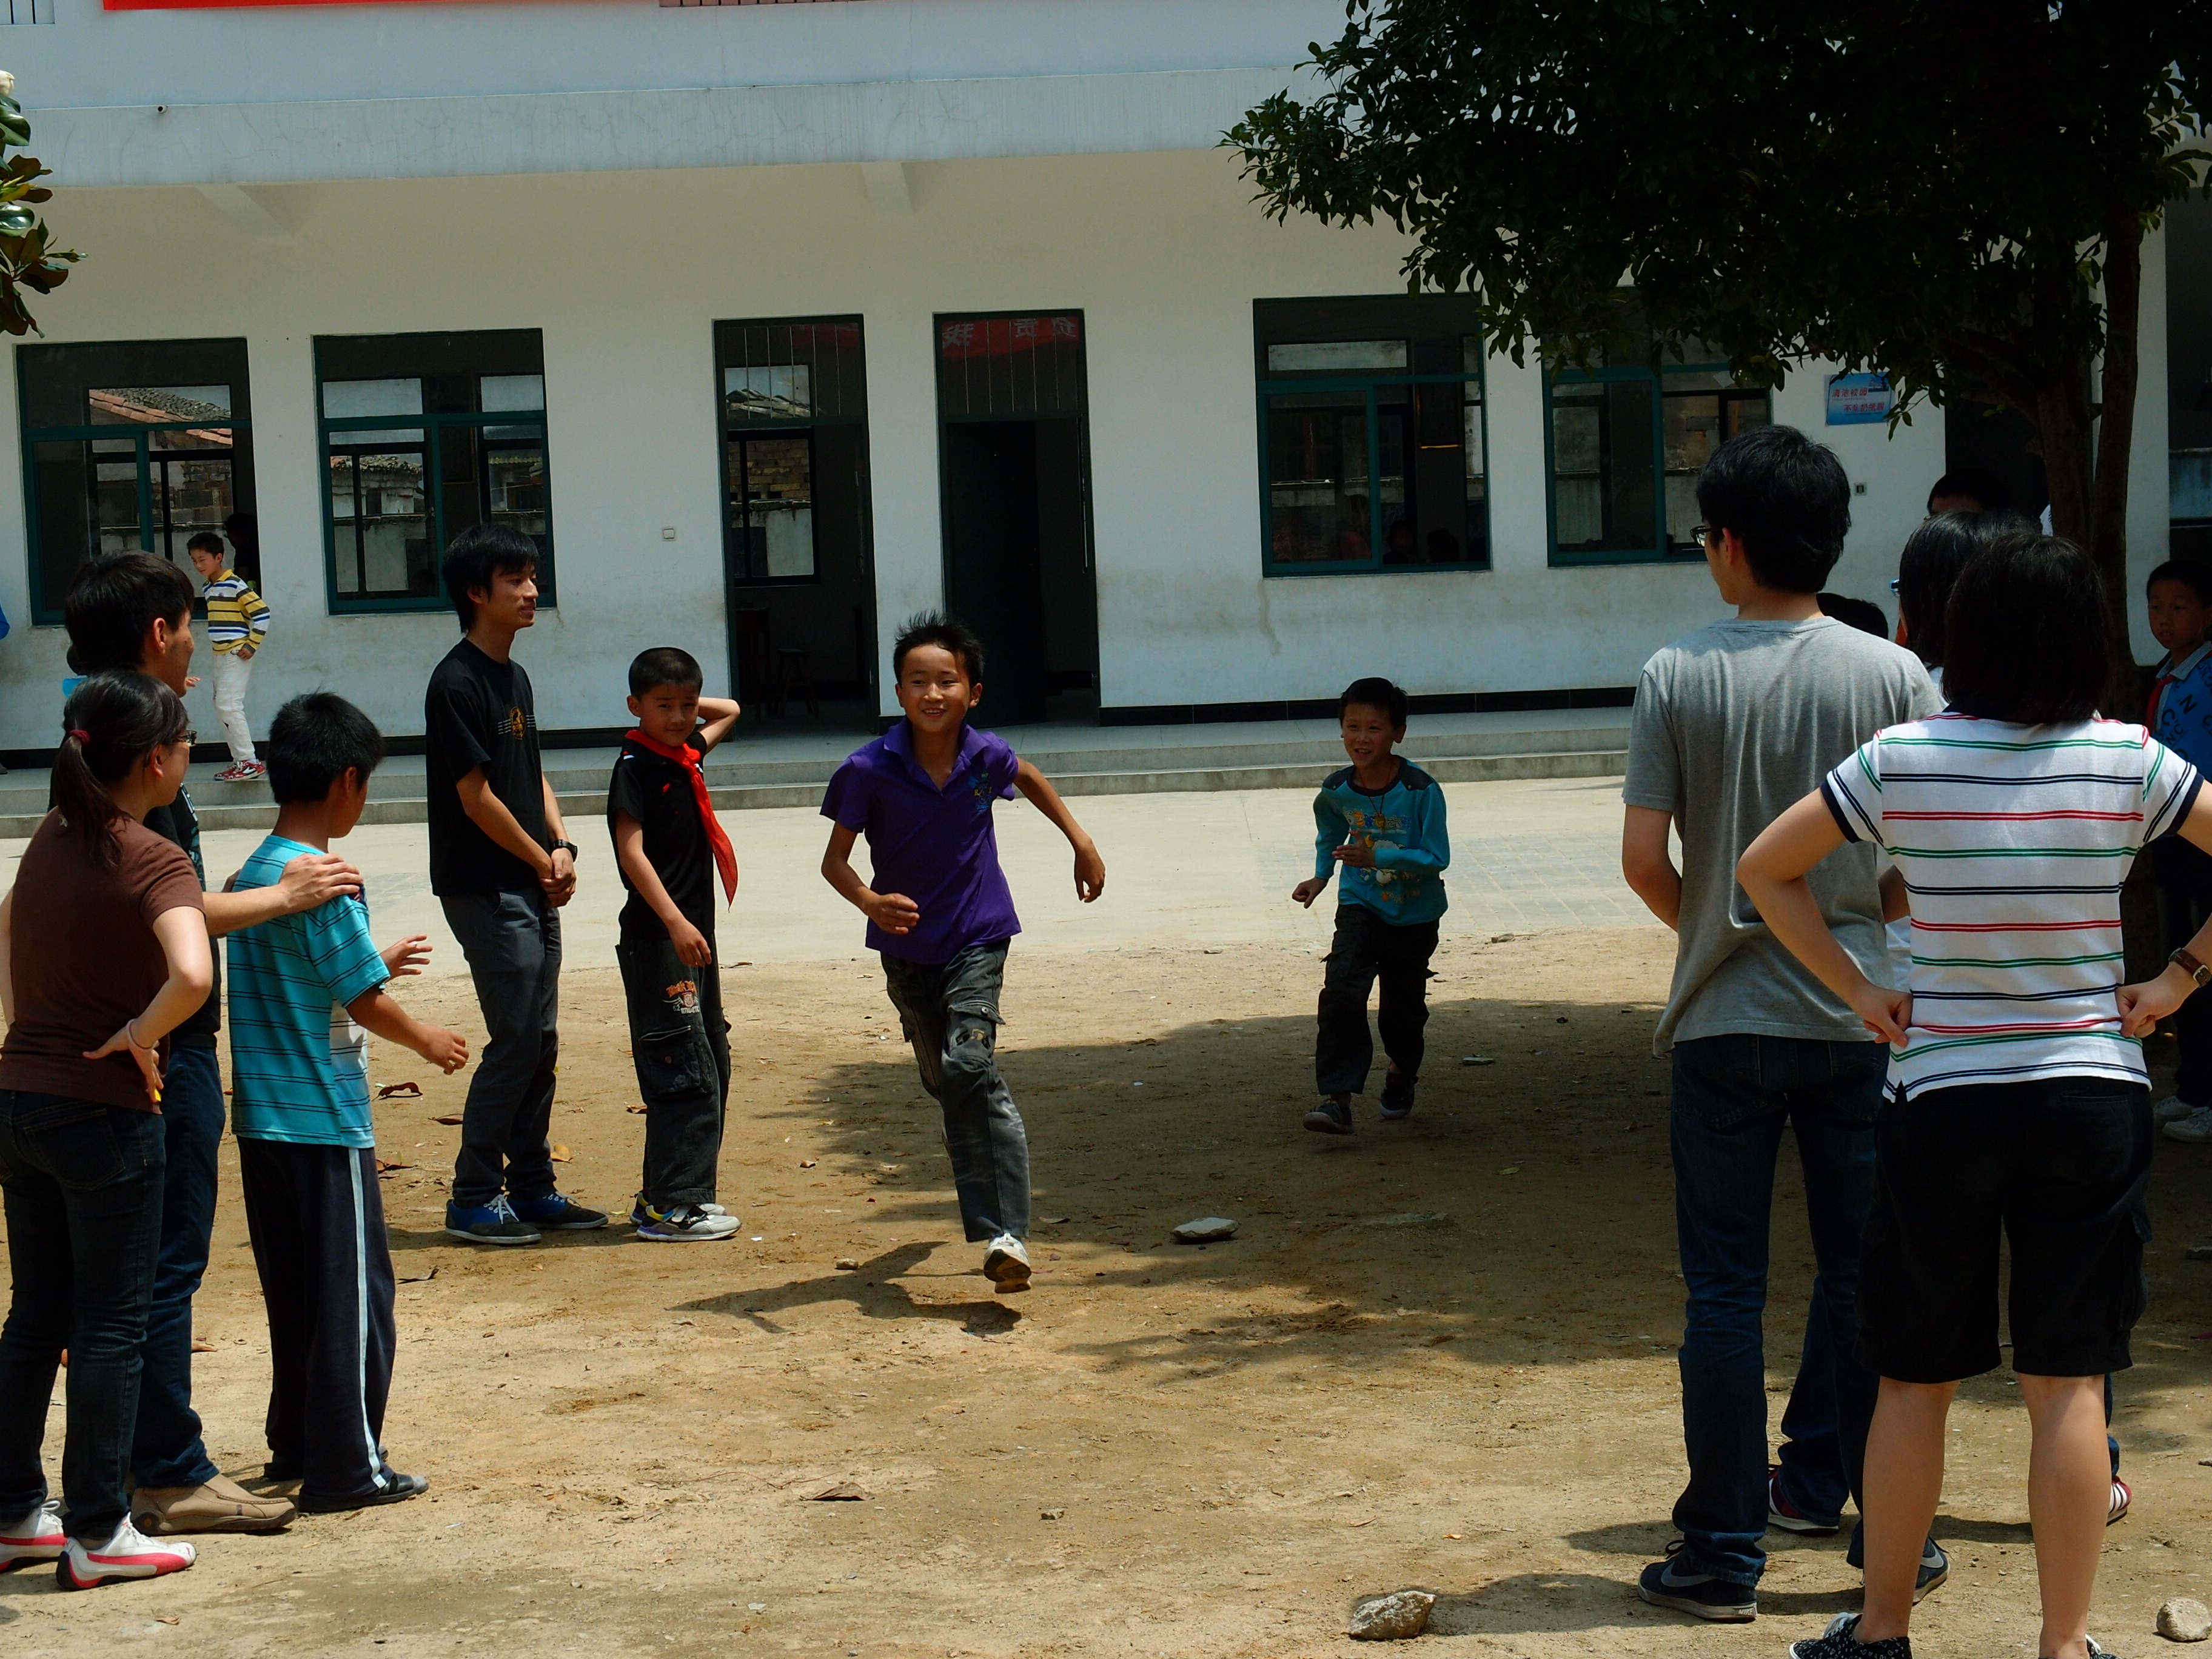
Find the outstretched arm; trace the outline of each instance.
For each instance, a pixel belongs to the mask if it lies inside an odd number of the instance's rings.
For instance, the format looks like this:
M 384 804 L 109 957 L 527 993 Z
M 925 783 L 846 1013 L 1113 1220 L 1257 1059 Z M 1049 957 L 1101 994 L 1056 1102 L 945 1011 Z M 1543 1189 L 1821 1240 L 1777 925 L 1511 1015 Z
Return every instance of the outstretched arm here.
M 406 1012 L 380 985 L 359 996 L 348 1005 L 348 1012 L 362 1027 L 376 1036 L 405 1047 L 450 1075 L 467 1062 L 467 1042 L 455 1032 L 422 1024 Z
M 1048 780 L 1030 762 L 1024 759 L 1018 762 L 1014 787 L 1063 833 L 1074 850 L 1074 882 L 1079 898 L 1088 904 L 1102 894 L 1105 878 L 1105 866 L 1095 845 Z

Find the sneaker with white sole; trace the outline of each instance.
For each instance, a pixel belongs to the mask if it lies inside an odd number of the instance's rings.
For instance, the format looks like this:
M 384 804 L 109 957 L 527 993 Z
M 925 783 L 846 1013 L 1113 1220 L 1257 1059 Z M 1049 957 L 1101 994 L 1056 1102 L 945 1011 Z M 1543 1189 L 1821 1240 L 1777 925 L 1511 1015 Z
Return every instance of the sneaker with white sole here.
M 1002 1294 L 1027 1291 L 1031 1276 L 1031 1266 L 1024 1242 L 1010 1234 L 1000 1234 L 988 1246 L 982 1270 Z
M 725 1214 L 711 1214 L 702 1206 L 679 1205 L 665 1212 L 641 1206 L 646 1218 L 636 1225 L 636 1237 L 649 1242 L 711 1242 L 732 1237 L 740 1231 L 740 1220 Z
M 1820 1637 L 1792 1643 L 1787 1650 L 1788 1659 L 1911 1659 L 1910 1638 L 1901 1635 L 1871 1643 L 1860 1643 L 1854 1632 L 1863 1615 L 1854 1613 L 1836 1615 Z
M 2212 1107 L 2197 1107 L 2185 1118 L 2166 1122 L 2161 1132 L 2166 1139 L 2186 1144 L 2212 1144 Z
M 1815 1536 L 1832 1535 L 1840 1529 L 1840 1517 L 1812 1516 L 1803 1512 L 1783 1488 L 1781 1465 L 1770 1465 L 1767 1484 L 1768 1525 L 1802 1535 Z
M 196 1562 L 196 1550 L 189 1541 L 148 1540 L 125 1518 L 105 1543 L 91 1545 L 72 1536 L 58 1560 L 57 1577 L 61 1589 L 76 1590 L 94 1589 L 111 1583 L 152 1578 L 186 1570 Z
M 633 1206 L 629 1218 L 634 1226 L 642 1226 L 649 1218 L 649 1209 L 644 1194 L 641 1192 L 634 1196 Z M 702 1202 L 693 1206 L 708 1216 L 725 1216 L 732 1213 L 718 1202 Z
M 444 1231 L 449 1236 L 468 1242 L 501 1246 L 527 1245 L 539 1243 L 542 1236 L 538 1227 L 519 1218 L 507 1194 L 500 1194 L 484 1206 L 463 1206 L 448 1200 Z
M 59 1503 L 51 1500 L 28 1514 L 0 1522 L 0 1573 L 32 1565 L 58 1559 L 68 1546 L 68 1538 L 61 1522 Z
M 1756 1588 L 1733 1583 L 1698 1571 L 1687 1563 L 1684 1539 L 1669 1542 L 1665 1559 L 1645 1566 L 1637 1583 L 1638 1595 L 1647 1603 L 1683 1612 L 1711 1622 L 1749 1622 L 1756 1619 L 1758 1610 Z
M 2200 1109 L 2175 1094 L 2160 1101 L 2152 1107 L 2152 1117 L 2154 1123 L 2160 1126 L 2187 1118 Z

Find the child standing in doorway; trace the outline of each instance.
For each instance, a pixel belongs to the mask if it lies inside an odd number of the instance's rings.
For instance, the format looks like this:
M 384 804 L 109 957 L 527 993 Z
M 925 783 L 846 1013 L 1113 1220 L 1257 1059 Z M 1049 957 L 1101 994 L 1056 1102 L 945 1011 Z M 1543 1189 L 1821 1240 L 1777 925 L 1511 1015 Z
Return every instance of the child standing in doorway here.
M 188 552 L 203 580 L 209 640 L 214 652 L 213 699 L 231 754 L 232 764 L 216 775 L 217 781 L 241 782 L 260 780 L 266 773 L 257 756 L 245 705 L 252 662 L 265 642 L 272 613 L 264 599 L 229 563 L 222 536 L 204 531 L 189 539 Z
M 1023 1121 L 995 1064 L 995 1036 L 1007 950 L 1019 927 L 998 854 L 992 815 L 994 802 L 1020 791 L 1072 843 L 1077 896 L 1090 903 L 1102 892 L 1106 872 L 1097 849 L 1048 780 L 998 736 L 969 724 L 984 684 L 982 643 L 965 625 L 931 612 L 911 618 L 891 651 L 901 723 L 853 755 L 831 779 L 821 811 L 835 824 L 821 869 L 834 889 L 869 918 L 866 941 L 882 958 L 889 995 L 915 1054 L 924 1087 L 940 1103 L 966 1238 L 988 1243 L 982 1269 L 1002 1293 L 1026 1290 L 1031 1272 L 1024 1242 L 1030 1211 L 1028 1149 Z M 857 837 L 867 836 L 873 883 L 863 881 L 848 860 Z
M 1354 681 L 1340 696 L 1340 732 L 1352 764 L 1328 776 L 1316 799 L 1316 872 L 1293 890 L 1292 898 L 1310 908 L 1340 869 L 1339 907 L 1318 1008 L 1316 1065 L 1321 1102 L 1304 1120 L 1309 1131 L 1340 1135 L 1354 1133 L 1350 1098 L 1364 1091 L 1374 1053 L 1366 1016 L 1369 994 L 1381 980 L 1380 1029 L 1389 1065 L 1378 1105 L 1384 1120 L 1403 1120 L 1413 1108 L 1428 1013 L 1425 989 L 1447 901 L 1442 878 L 1449 860 L 1444 796 L 1433 777 L 1393 753 L 1405 738 L 1408 706 L 1406 692 L 1386 678 L 1367 678 Z

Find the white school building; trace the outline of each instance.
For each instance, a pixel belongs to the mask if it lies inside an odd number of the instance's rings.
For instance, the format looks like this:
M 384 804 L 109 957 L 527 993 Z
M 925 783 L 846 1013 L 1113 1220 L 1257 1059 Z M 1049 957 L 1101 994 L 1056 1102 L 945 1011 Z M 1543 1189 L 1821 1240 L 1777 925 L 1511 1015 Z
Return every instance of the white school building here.
M 58 191 L 46 217 L 85 262 L 35 309 L 45 334 L 5 345 L 0 477 L 0 753 L 51 750 L 65 669 L 58 605 L 72 571 L 93 550 L 144 545 L 184 563 L 187 537 L 243 515 L 276 626 L 252 692 L 258 728 L 285 695 L 325 684 L 356 700 L 395 738 L 420 734 L 422 680 L 456 634 L 436 574 L 446 539 L 493 518 L 539 541 L 551 601 L 522 647 L 547 732 L 583 740 L 623 726 L 624 665 L 644 645 L 679 643 L 756 702 L 789 685 L 860 720 L 890 709 L 886 646 L 908 612 L 948 604 L 984 632 L 998 717 L 1146 724 L 1304 713 L 1359 674 L 1387 673 L 1432 708 L 1534 708 L 1618 702 L 1653 648 L 1715 614 L 1688 484 L 1716 440 L 1768 418 L 1802 426 L 1836 448 L 1853 479 L 1855 528 L 1832 586 L 1891 610 L 1894 560 L 1947 457 L 1941 413 L 1892 433 L 1813 363 L 1771 392 L 1733 387 L 1722 364 L 1554 376 L 1475 335 L 1464 300 L 1405 295 L 1395 234 L 1265 220 L 1220 132 L 1298 72 L 1309 41 L 1341 27 L 1340 0 L 804 0 L 704 6 L 611 0 L 104 8 L 100 0 L 15 0 L 0 47 Z M 2131 557 L 2146 568 L 2168 545 L 2164 242 L 2148 256 Z

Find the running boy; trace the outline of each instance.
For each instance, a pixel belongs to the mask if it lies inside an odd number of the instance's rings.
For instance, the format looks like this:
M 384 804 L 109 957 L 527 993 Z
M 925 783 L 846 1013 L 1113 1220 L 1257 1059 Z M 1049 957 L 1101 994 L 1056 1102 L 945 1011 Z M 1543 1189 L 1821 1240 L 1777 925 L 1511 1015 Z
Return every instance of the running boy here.
M 889 995 L 915 1054 L 924 1087 L 940 1103 L 966 1238 L 988 1243 L 983 1270 L 1002 1292 L 1026 1290 L 1031 1273 L 1024 1243 L 1030 1207 L 1027 1141 L 1020 1116 L 995 1064 L 995 1034 L 1010 937 L 1020 930 L 996 848 L 992 805 L 1018 790 L 1066 836 L 1073 848 L 1076 894 L 1088 903 L 1102 892 L 1106 872 L 1098 851 L 1048 780 L 998 736 L 968 724 L 983 691 L 982 644 L 965 625 L 929 612 L 912 618 L 891 649 L 896 696 L 905 719 L 853 755 L 831 779 L 821 811 L 835 823 L 821 868 L 827 881 L 867 916 L 866 941 L 882 957 Z M 866 834 L 874 885 L 863 881 L 848 860 L 856 837 Z
M 389 978 L 417 973 L 430 947 L 419 935 L 377 951 L 362 898 L 346 896 L 229 936 L 234 1113 L 245 1207 L 270 1327 L 272 1380 L 267 1420 L 270 1479 L 300 1480 L 298 1507 L 313 1514 L 402 1501 L 427 1489 L 424 1478 L 396 1472 L 385 1459 L 380 1435 L 394 1358 L 393 1279 L 379 1189 L 368 1077 L 368 1031 L 401 1045 L 449 1074 L 466 1063 L 466 1042 L 456 1034 L 415 1021 L 385 991 Z M 383 743 L 363 713 L 333 694 L 317 691 L 285 703 L 270 726 L 267 775 L 280 809 L 276 826 L 235 878 L 240 892 L 276 884 L 289 861 L 306 852 L 325 852 L 358 823 Z
M 1339 906 L 1318 1007 L 1316 1066 L 1321 1103 L 1304 1117 L 1307 1130 L 1338 1135 L 1353 1133 L 1351 1097 L 1364 1091 L 1374 1053 L 1367 1018 L 1368 997 L 1379 976 L 1382 994 L 1377 1019 L 1389 1065 L 1378 1108 L 1383 1120 L 1401 1120 L 1412 1112 L 1425 1046 L 1428 965 L 1438 943 L 1438 921 L 1448 905 L 1441 875 L 1449 862 L 1444 794 L 1431 776 L 1393 754 L 1407 731 L 1406 692 L 1386 678 L 1367 678 L 1354 681 L 1340 696 L 1340 733 L 1352 765 L 1329 775 L 1316 799 L 1316 873 L 1293 889 L 1292 898 L 1310 908 L 1328 885 L 1333 868 L 1341 867 Z
M 2203 771 L 2212 770 L 2212 568 L 2186 561 L 2168 561 L 2152 570 L 2146 586 L 2150 630 L 2166 653 L 2157 669 L 2144 722 L 2159 741 Z M 2168 1139 L 2191 1144 L 2212 1144 L 2212 998 L 2191 998 L 2172 1017 L 2179 1051 L 2174 1093 L 2152 1109 Z M 2152 844 L 2169 947 L 2184 944 L 2212 912 L 2212 859 L 2180 836 L 2168 836 Z
M 726 902 L 733 900 L 738 874 L 733 850 L 711 804 L 700 763 L 728 733 L 741 712 L 733 700 L 702 697 L 702 672 L 692 655 L 674 647 L 642 652 L 629 666 L 628 707 L 639 724 L 627 734 L 609 783 L 607 815 L 621 878 L 630 895 L 621 914 L 617 954 L 625 990 L 634 1060 L 647 1117 L 642 1185 L 631 1214 L 640 1238 L 660 1243 L 728 1239 L 740 1225 L 714 1200 L 730 1073 L 727 1022 L 722 1013 L 712 892 L 719 877 Z
M 258 759 L 245 705 L 252 662 L 265 642 L 270 619 L 270 607 L 227 561 L 223 538 L 208 531 L 192 536 L 187 551 L 204 580 L 202 596 L 206 604 L 208 638 L 216 654 L 213 672 L 213 701 L 232 756 L 232 764 L 216 775 L 217 781 L 251 781 L 263 777 L 266 770 Z

